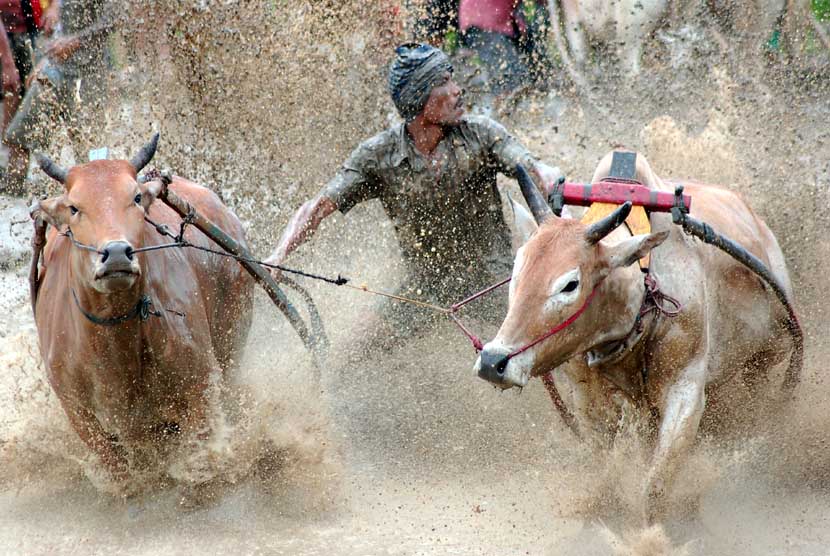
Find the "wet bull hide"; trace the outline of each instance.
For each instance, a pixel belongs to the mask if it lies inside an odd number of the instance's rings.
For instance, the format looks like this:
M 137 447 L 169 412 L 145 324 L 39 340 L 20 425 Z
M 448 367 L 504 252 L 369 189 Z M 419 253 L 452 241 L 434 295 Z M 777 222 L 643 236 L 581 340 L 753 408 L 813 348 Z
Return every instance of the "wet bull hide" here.
M 41 352 L 50 382 L 74 430 L 122 486 L 130 475 L 128 448 L 133 442 L 153 441 L 161 432 L 178 434 L 182 441 L 202 442 L 211 438 L 210 404 L 240 356 L 251 323 L 253 282 L 236 261 L 194 249 L 172 248 L 135 254 L 136 249 L 171 242 L 145 221 L 145 216 L 178 232 L 181 219 L 157 198 L 162 181 L 137 182 L 136 175 L 155 153 L 158 134 L 130 161 L 97 160 L 65 170 L 41 155 L 39 162 L 44 171 L 66 187 L 62 195 L 35 203 L 31 214 L 51 224 L 40 270 L 42 274 L 35 312 Z M 169 187 L 244 246 L 244 230 L 235 215 L 208 189 L 177 177 Z M 218 248 L 192 226 L 186 230 L 185 239 L 196 245 Z
M 740 374 L 749 388 L 760 383 L 769 372 L 795 349 L 785 325 L 789 321 L 785 308 L 754 274 L 726 254 L 687 235 L 664 214 L 652 214 L 652 233 L 633 236 L 621 224 L 630 205 L 625 205 L 605 219 L 588 226 L 575 220 L 555 217 L 533 187 L 523 187 L 534 217 L 517 205 L 517 227 L 527 239 L 516 255 L 508 312 L 495 339 L 486 344 L 474 368 L 479 375 L 503 388 L 526 386 L 530 378 L 553 372 L 554 380 L 578 434 L 600 442 L 616 431 L 624 415 L 639 415 L 644 422 L 654 419 L 654 446 L 648 475 L 644 479 L 644 499 L 652 519 L 660 512 L 673 475 L 694 442 L 708 397 L 717 393 L 720 386 Z M 737 194 L 721 187 L 684 182 L 693 200 L 691 214 L 747 248 L 772 271 L 791 301 L 792 289 L 783 255 L 770 229 Z M 637 260 L 651 252 L 650 273 L 665 294 L 672 296 L 683 306 L 679 314 L 671 318 L 654 309 L 642 315 L 645 281 Z M 649 187 L 669 191 L 673 188 L 654 174 L 643 156 L 637 156 L 636 179 Z M 569 326 L 520 353 L 515 353 L 579 312 L 585 309 Z M 799 381 L 800 359 L 786 370 L 785 387 L 790 391 Z M 613 152 L 602 160 L 594 175 L 594 183 L 609 175 Z

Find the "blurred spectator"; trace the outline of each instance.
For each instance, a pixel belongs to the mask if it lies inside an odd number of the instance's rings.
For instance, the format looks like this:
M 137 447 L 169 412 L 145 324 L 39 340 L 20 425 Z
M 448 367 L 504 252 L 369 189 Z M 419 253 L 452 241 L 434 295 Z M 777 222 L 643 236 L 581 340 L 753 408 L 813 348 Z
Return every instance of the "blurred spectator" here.
M 524 85 L 544 86 L 549 65 L 544 36 L 546 31 L 548 17 L 545 0 L 460 0 L 458 15 L 461 33 L 461 41 L 464 46 L 475 50 L 488 74 L 491 91 L 496 94 L 508 93 Z
M 2 126 L 4 132 L 21 101 L 26 89 L 26 81 L 33 67 L 33 55 L 36 37 L 40 26 L 46 23 L 54 24 L 54 14 L 58 1 L 53 0 L 51 9 L 47 8 L 45 12 L 46 5 L 40 0 L 0 0 L 0 16 L 7 39 L 10 57 L 7 58 L 6 46 L 2 45 L 3 94 L 4 116 Z M 14 62 L 10 66 L 7 62 Z
M 58 28 L 53 38 L 43 46 L 44 57 L 32 72 L 32 80 L 21 105 L 5 132 L 5 141 L 9 148 L 9 163 L 1 188 L 12 194 L 22 194 L 31 151 L 46 147 L 56 125 L 63 120 L 75 125 L 72 117 L 79 101 L 87 104 L 98 103 L 103 100 L 103 85 L 106 66 L 106 41 L 115 26 L 116 3 L 108 0 L 62 0 L 59 7 Z M 69 125 L 70 137 L 77 126 Z
M 21 81 L 18 69 L 15 64 L 15 59 L 10 41 L 6 30 L 0 30 L 0 69 L 2 69 L 2 81 L 4 114 L 2 127 L 5 129 L 5 127 L 13 115 L 19 102 L 19 92 L 21 88 Z

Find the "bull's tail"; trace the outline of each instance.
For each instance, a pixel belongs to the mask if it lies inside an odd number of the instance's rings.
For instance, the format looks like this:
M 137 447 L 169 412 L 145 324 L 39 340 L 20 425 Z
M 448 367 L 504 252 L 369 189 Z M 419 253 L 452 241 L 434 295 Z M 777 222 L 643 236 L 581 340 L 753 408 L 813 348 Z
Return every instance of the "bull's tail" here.
M 800 381 L 803 364 L 803 355 L 804 351 L 803 342 L 803 333 L 798 319 L 791 304 L 788 301 L 785 305 L 788 312 L 788 316 L 787 320 L 784 324 L 792 339 L 792 348 L 790 356 L 789 366 L 786 371 L 782 387 L 786 392 L 792 392 Z

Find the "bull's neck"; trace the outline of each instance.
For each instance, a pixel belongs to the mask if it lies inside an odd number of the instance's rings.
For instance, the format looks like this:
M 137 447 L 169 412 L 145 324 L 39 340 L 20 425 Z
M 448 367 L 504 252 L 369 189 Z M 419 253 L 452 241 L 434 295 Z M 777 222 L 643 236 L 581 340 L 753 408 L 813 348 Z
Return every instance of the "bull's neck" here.
M 643 275 L 637 266 L 614 270 L 606 279 L 599 294 L 599 309 L 605 320 L 596 327 L 599 332 L 586 352 L 589 358 L 598 356 L 597 366 L 603 366 L 606 362 L 602 360 L 607 356 L 607 363 L 615 366 L 620 365 L 625 366 L 625 362 L 633 357 L 637 350 L 632 349 L 642 336 L 637 330 L 638 318 L 645 293 Z
M 144 271 L 132 287 L 124 290 L 107 293 L 103 293 L 96 290 L 70 270 L 70 284 L 73 291 L 69 293 L 75 298 L 68 301 L 73 305 L 72 309 L 76 314 L 76 319 L 83 327 L 100 339 L 109 338 L 119 342 L 122 338 L 140 341 L 141 335 L 141 321 L 137 316 L 113 325 L 103 325 L 93 321 L 108 321 L 133 314 L 144 292 Z

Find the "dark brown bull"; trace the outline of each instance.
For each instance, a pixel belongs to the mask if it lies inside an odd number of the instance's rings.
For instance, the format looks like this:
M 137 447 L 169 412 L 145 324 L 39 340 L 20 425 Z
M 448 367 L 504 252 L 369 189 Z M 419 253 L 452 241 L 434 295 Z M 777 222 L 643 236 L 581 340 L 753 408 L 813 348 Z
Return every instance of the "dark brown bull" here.
M 253 281 L 236 261 L 198 250 L 175 248 L 135 254 L 141 248 L 170 242 L 145 221 L 145 216 L 178 231 L 181 219 L 157 198 L 162 182 L 137 183 L 136 174 L 153 158 L 158 138 L 157 134 L 131 161 L 95 161 L 64 170 L 45 157 L 38 159 L 45 172 L 66 186 L 64 194 L 35 204 L 32 215 L 50 223 L 35 311 L 41 351 L 49 379 L 75 431 L 117 479 L 125 479 L 129 474 L 124 447 L 135 441 L 147 441 L 160 430 L 179 431 L 186 438 L 208 439 L 212 433 L 208 418 L 209 400 L 239 357 L 251 323 Z M 178 177 L 169 186 L 244 246 L 244 230 L 235 215 L 208 189 Z M 198 230 L 188 227 L 185 237 L 190 244 L 218 248 Z

